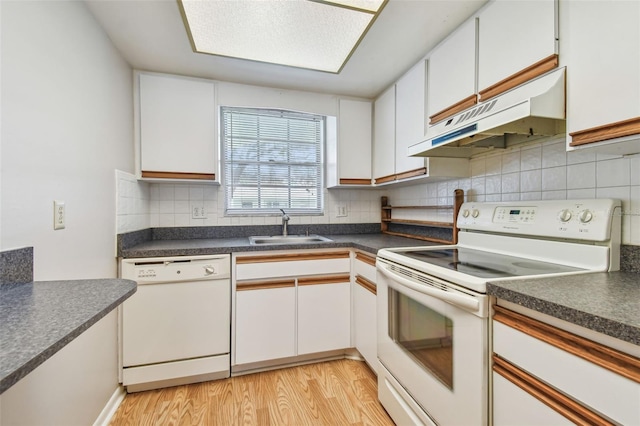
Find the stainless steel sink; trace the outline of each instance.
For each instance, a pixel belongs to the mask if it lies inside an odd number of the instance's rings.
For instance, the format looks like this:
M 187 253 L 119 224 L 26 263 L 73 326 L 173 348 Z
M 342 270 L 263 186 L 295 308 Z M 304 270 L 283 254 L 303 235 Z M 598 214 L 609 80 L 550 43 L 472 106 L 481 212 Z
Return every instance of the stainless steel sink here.
M 273 236 L 251 236 L 249 239 L 251 245 L 274 245 L 281 244 L 279 245 L 290 244 L 308 244 L 322 242 L 331 242 L 332 240 L 319 235 L 290 235 L 286 236 L 278 235 Z

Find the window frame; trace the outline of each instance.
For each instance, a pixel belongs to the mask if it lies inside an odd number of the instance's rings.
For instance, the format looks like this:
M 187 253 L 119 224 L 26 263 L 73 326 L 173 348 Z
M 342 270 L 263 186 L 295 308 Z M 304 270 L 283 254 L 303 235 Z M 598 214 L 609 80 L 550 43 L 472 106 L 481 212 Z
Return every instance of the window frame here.
M 325 160 L 325 154 L 327 135 L 327 117 L 324 115 L 281 108 L 243 107 L 228 106 L 219 106 L 220 132 L 220 160 L 225 216 L 265 216 L 282 215 L 281 208 L 290 216 L 299 215 L 311 216 L 316 215 L 324 215 Z M 235 162 L 228 159 L 227 152 L 229 148 L 227 139 L 225 115 L 227 112 L 234 113 L 254 113 L 267 115 L 285 115 L 292 119 L 299 116 L 306 120 L 313 120 L 319 123 L 319 137 L 315 148 L 318 161 L 307 165 L 313 165 L 316 169 L 317 183 L 311 188 L 316 188 L 317 193 L 315 199 L 317 207 L 311 208 L 302 208 L 290 207 L 292 198 L 290 189 L 297 187 L 291 185 L 291 179 L 285 187 L 289 189 L 287 199 L 287 206 L 241 208 L 231 207 L 229 194 L 232 190 L 231 185 L 232 173 L 229 168 Z M 290 167 L 301 166 L 301 163 L 287 161 L 278 163 L 282 166 Z M 290 144 L 292 139 L 287 139 L 285 143 Z M 262 190 L 258 188 L 258 197 Z M 260 160 L 255 163 L 260 165 Z

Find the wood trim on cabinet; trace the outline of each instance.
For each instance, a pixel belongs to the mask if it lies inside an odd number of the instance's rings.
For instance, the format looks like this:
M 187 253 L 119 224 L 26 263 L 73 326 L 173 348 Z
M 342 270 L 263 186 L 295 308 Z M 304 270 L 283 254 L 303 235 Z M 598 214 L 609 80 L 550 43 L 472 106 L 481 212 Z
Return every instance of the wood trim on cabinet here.
M 372 266 L 375 266 L 376 262 L 376 257 L 360 252 L 356 252 L 355 257 L 356 259 L 368 264 Z
M 359 285 L 375 295 L 377 294 L 377 285 L 364 277 L 358 274 L 355 278 L 355 282 Z
M 215 181 L 215 174 L 199 173 L 172 172 L 157 171 L 141 171 L 141 178 L 173 179 L 181 179 L 204 180 L 208 180 Z
M 308 253 L 290 254 L 259 255 L 257 256 L 238 256 L 236 259 L 236 264 L 268 263 L 269 262 L 297 261 L 310 260 L 338 259 L 351 257 L 349 251 L 338 251 L 336 252 Z
M 405 179 L 413 177 L 420 176 L 427 174 L 427 170 L 425 166 L 421 168 L 407 171 L 397 174 L 396 175 L 396 179 L 399 180 Z
M 371 185 L 372 181 L 371 179 L 359 178 L 340 178 L 338 183 L 345 185 Z
M 291 287 L 295 287 L 295 279 L 284 279 L 280 280 L 275 280 L 263 281 L 259 280 L 253 281 L 240 281 L 236 282 L 236 291 L 261 290 L 266 289 L 270 289 Z
M 484 89 L 479 92 L 480 97 L 479 101 L 483 102 L 489 99 L 505 92 L 523 83 L 541 75 L 559 66 L 559 59 L 557 54 L 553 54 L 537 62 L 530 66 L 523 69 L 495 84 Z
M 377 178 L 374 179 L 375 183 L 375 184 L 379 184 L 388 182 L 396 180 L 396 178 L 397 178 L 395 174 L 391 175 L 390 175 Z
M 565 395 L 555 389 L 532 376 L 495 354 L 493 354 L 493 371 L 502 376 L 509 381 L 568 419 L 578 425 L 614 425 L 612 423 Z
M 640 359 L 560 329 L 497 305 L 493 307 L 495 311 L 493 319 L 535 338 L 549 344 L 633 381 L 640 383 Z
M 340 274 L 338 275 L 315 276 L 313 277 L 304 277 L 298 278 L 298 286 L 322 285 L 325 284 L 341 284 L 350 282 L 350 274 Z
M 573 147 L 622 137 L 640 134 L 640 117 L 636 117 L 634 118 L 578 131 L 569 133 L 572 138 L 572 140 L 569 145 Z
M 432 125 L 436 123 L 444 120 L 460 112 L 477 104 L 478 102 L 478 98 L 476 94 L 474 94 L 434 114 L 429 117 L 429 124 Z

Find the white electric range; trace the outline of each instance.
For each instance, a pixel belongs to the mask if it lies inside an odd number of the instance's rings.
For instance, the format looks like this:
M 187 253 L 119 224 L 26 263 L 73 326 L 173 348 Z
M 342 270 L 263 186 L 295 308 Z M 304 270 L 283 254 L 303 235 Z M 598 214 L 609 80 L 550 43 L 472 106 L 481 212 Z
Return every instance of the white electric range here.
M 490 203 L 468 202 L 463 204 L 457 217 L 458 244 L 449 246 L 408 247 L 379 250 L 377 259 L 378 311 L 378 356 L 382 365 L 379 381 L 379 399 L 397 424 L 471 424 L 480 425 L 488 423 L 488 337 L 489 298 L 486 294 L 486 282 L 543 276 L 556 276 L 618 270 L 621 238 L 621 202 L 609 199 L 587 200 L 529 201 Z

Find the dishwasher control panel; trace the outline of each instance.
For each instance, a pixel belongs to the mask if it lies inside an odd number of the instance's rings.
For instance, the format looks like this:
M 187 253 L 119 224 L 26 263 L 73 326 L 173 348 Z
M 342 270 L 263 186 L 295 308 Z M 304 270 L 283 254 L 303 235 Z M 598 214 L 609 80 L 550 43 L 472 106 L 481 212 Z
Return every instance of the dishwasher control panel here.
M 124 259 L 122 262 L 122 269 L 121 274 L 122 278 L 134 280 L 140 284 L 145 283 L 172 282 L 206 280 L 226 279 L 230 277 L 230 255 L 221 255 L 219 256 L 182 256 L 166 258 L 150 258 Z

